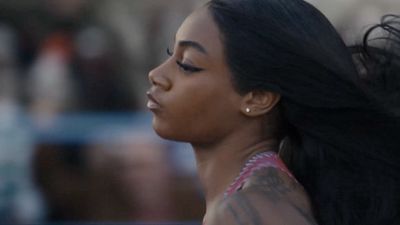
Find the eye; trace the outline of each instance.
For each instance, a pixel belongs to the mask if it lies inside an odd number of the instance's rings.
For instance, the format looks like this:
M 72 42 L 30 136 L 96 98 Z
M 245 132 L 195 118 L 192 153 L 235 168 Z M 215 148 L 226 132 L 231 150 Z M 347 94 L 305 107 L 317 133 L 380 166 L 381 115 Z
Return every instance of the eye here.
M 173 51 L 171 51 L 169 47 L 166 49 L 166 51 L 167 55 L 172 56 L 173 55 Z
M 177 65 L 181 68 L 180 69 L 187 73 L 191 73 L 203 71 L 203 69 L 189 65 L 183 63 L 178 61 L 176 61 Z

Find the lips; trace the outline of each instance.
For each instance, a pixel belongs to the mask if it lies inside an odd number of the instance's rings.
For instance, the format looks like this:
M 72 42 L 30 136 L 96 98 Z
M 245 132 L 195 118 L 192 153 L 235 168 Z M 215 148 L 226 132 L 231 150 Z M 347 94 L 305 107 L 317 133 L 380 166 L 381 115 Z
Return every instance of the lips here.
M 146 92 L 148 98 L 147 107 L 148 108 L 151 110 L 155 109 L 159 109 L 161 107 L 157 100 L 149 90 L 147 93 Z

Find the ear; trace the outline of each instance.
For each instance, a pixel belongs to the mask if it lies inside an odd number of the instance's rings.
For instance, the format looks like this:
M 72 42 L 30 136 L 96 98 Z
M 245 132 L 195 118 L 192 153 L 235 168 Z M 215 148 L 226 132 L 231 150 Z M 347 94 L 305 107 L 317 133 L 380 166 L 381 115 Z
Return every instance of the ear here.
M 254 117 L 266 114 L 271 111 L 274 107 L 279 101 L 281 96 L 277 93 L 266 91 L 251 91 L 244 96 L 242 100 L 241 107 L 241 112 L 245 114 L 247 116 Z

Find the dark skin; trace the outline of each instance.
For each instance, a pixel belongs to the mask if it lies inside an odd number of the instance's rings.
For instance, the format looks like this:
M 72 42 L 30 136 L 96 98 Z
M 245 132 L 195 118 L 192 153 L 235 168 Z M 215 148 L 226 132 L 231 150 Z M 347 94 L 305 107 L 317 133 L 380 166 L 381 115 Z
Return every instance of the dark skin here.
M 266 224 L 277 225 L 299 225 L 314 224 L 307 195 L 301 185 L 280 170 L 273 168 L 267 168 L 257 171 L 249 180 L 240 191 L 224 199 L 224 192 L 239 173 L 242 167 L 251 156 L 264 151 L 277 151 L 279 142 L 268 127 L 270 117 L 280 99 L 279 94 L 265 91 L 254 91 L 244 94 L 239 94 L 234 87 L 231 79 L 232 75 L 225 58 L 221 34 L 207 8 L 203 7 L 198 9 L 187 18 L 181 26 L 176 34 L 174 47 L 171 51 L 171 56 L 162 64 L 150 72 L 149 79 L 152 85 L 148 93 L 149 97 L 148 107 L 153 113 L 153 129 L 162 137 L 169 139 L 188 142 L 192 144 L 196 156 L 199 178 L 204 188 L 206 199 L 206 211 L 205 220 L 207 225 L 262 225 Z

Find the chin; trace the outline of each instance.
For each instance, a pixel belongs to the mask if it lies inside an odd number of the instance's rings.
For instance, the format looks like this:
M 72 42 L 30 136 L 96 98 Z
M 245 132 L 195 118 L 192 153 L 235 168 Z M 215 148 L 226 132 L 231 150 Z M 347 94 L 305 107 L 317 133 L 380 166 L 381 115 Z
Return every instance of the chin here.
M 181 142 L 191 142 L 186 139 L 170 133 L 168 132 L 162 132 L 155 130 L 156 134 L 160 137 L 167 140 Z
M 153 129 L 157 135 L 164 139 L 175 141 L 184 141 L 182 140 L 181 140 L 174 130 L 174 129 L 168 126 L 163 126 L 159 123 L 157 123 L 154 119 L 152 125 Z
M 164 139 L 180 142 L 193 143 L 198 142 L 199 136 L 201 136 L 197 131 L 190 128 L 190 126 L 180 126 L 176 124 L 178 123 L 165 123 L 165 120 L 160 120 L 159 118 L 153 117 L 152 126 L 153 129 L 157 135 Z
M 178 132 L 174 132 L 174 130 L 172 129 L 161 129 L 153 126 L 153 129 L 158 136 L 162 138 L 167 140 L 179 142 L 192 143 L 193 140 L 188 137 L 186 133 L 182 133 L 182 129 Z

